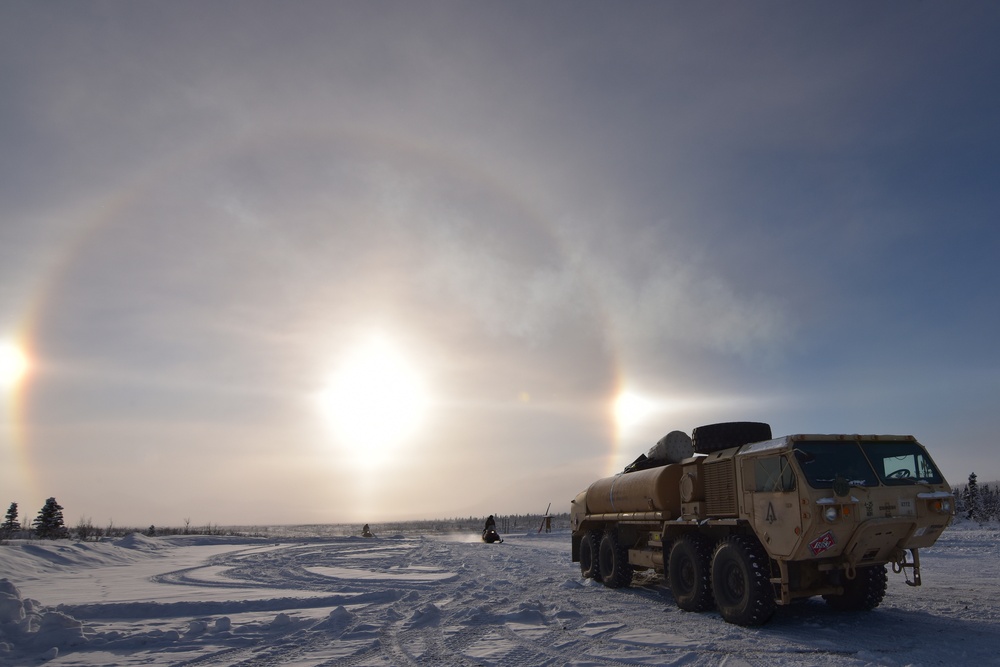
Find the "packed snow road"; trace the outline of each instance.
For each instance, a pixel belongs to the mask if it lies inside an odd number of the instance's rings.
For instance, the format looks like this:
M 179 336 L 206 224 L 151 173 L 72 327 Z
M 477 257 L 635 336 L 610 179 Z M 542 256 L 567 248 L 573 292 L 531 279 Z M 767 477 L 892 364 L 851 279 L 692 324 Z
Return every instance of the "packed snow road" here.
M 936 546 L 922 554 L 923 587 L 906 587 L 902 575 L 890 575 L 889 590 L 881 607 L 872 612 L 838 613 L 816 599 L 781 608 L 769 625 L 751 629 L 726 624 L 715 612 L 699 614 L 680 612 L 660 580 L 639 574 L 631 588 L 612 590 L 581 578 L 569 555 L 569 534 L 505 536 L 505 543 L 489 545 L 467 536 L 429 537 L 328 538 L 280 543 L 261 540 L 129 537 L 114 543 L 12 543 L 0 548 L 0 635 L 0 664 L 99 665 L 352 665 L 372 667 L 406 665 L 894 665 L 997 664 L 996 647 L 1000 645 L 1000 531 L 965 525 L 950 529 Z

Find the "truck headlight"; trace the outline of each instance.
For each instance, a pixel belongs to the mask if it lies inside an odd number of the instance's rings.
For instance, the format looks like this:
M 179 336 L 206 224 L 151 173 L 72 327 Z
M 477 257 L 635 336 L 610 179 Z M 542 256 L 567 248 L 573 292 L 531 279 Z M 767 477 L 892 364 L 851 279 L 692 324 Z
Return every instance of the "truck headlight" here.
M 830 506 L 824 511 L 824 515 L 827 521 L 832 522 L 838 518 L 839 514 L 837 508 Z

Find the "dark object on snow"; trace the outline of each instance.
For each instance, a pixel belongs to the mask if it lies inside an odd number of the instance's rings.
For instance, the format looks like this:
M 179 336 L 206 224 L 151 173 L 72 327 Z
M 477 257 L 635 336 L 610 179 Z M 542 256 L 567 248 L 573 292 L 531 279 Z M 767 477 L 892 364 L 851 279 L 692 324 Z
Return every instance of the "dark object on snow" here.
M 368 524 L 364 524 L 362 531 L 362 537 L 364 537 L 369 538 L 374 537 L 373 533 L 371 532 Z
M 482 540 L 487 543 L 503 542 L 496 530 L 496 525 L 494 515 L 489 515 L 486 520 L 484 529 L 482 535 Z
M 504 542 L 493 526 L 489 526 L 485 528 L 482 534 L 482 540 L 487 543 L 500 543 Z

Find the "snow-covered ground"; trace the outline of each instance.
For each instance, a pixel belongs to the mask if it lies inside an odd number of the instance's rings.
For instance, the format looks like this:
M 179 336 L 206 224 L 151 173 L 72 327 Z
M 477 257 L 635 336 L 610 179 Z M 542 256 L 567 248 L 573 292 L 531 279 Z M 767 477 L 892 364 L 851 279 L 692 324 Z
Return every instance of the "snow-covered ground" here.
M 902 575 L 890 574 L 889 590 L 882 606 L 871 612 L 837 613 L 817 599 L 782 608 L 767 626 L 751 629 L 726 624 L 717 613 L 680 612 L 658 579 L 638 575 L 632 588 L 613 591 L 582 577 L 570 557 L 569 533 L 506 535 L 504 544 L 483 544 L 475 535 L 296 538 L 289 540 L 184 536 L 154 538 L 132 535 L 113 542 L 14 542 L 0 546 L 0 665 L 339 665 L 374 666 L 421 665 L 825 665 L 1000 665 L 1000 529 L 966 523 L 950 528 L 933 548 L 922 552 L 923 587 L 906 587 Z

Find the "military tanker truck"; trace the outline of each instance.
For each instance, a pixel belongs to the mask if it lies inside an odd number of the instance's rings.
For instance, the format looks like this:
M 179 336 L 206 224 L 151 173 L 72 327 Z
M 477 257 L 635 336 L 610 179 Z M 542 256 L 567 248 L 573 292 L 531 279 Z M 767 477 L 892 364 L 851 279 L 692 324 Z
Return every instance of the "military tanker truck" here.
M 913 586 L 921 585 L 919 549 L 931 546 L 953 519 L 955 500 L 950 488 L 924 447 L 911 435 L 792 435 L 773 438 L 768 423 L 733 422 L 697 427 L 690 437 L 682 431 L 671 432 L 617 475 L 596 481 L 571 502 L 572 560 L 579 563 L 583 575 L 612 588 L 629 586 L 636 571 L 651 570 L 664 576 L 678 607 L 689 612 L 717 609 L 725 621 L 749 627 L 766 623 L 779 605 L 818 595 L 837 610 L 871 610 L 881 603 L 887 587 L 887 564 Z

